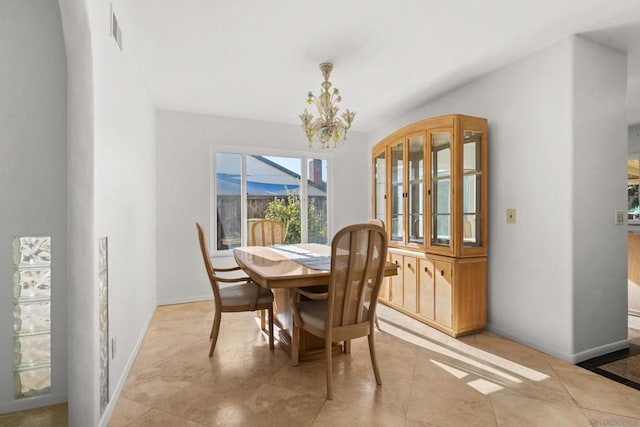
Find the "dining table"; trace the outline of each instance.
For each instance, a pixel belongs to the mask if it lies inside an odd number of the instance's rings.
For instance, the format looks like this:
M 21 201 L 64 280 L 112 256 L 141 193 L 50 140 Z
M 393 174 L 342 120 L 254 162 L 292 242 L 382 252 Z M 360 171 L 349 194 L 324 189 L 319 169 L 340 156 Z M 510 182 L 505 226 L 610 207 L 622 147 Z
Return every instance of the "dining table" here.
M 294 288 L 302 288 L 319 287 L 320 291 L 325 291 L 330 279 L 330 263 L 331 247 L 327 245 L 312 243 L 237 247 L 233 249 L 234 258 L 240 268 L 256 283 L 263 287 L 271 290 L 274 296 L 274 322 L 279 329 L 279 339 L 281 346 L 291 354 L 293 330 L 293 305 L 296 301 L 297 295 Z M 324 358 L 324 340 L 304 332 L 300 334 L 299 361 L 314 360 Z M 386 261 L 385 276 L 392 276 L 397 274 L 398 265 Z M 335 343 L 333 353 L 339 353 L 343 350 L 341 344 Z

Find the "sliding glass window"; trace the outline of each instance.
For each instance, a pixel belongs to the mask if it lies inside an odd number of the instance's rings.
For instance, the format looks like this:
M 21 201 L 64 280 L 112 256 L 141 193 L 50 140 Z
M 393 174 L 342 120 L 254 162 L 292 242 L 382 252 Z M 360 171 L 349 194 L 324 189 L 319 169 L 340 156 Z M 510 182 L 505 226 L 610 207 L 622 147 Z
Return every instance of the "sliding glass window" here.
M 328 215 L 328 194 L 327 177 L 328 163 L 326 159 L 286 156 L 270 156 L 247 153 L 215 152 L 213 162 L 213 215 L 215 251 L 224 251 L 243 245 L 251 245 L 249 228 L 256 220 L 266 218 L 278 220 L 284 226 L 284 243 L 299 243 L 304 242 L 327 243 Z

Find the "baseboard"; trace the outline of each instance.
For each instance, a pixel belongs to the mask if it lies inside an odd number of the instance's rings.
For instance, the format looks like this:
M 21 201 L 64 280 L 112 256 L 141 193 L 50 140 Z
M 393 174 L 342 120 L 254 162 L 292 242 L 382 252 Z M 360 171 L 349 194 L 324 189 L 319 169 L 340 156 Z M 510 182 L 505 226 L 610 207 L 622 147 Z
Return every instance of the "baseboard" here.
M 68 402 L 68 397 L 67 393 L 60 393 L 58 394 L 47 394 L 45 395 L 19 399 L 7 402 L 0 403 L 0 414 L 6 414 L 14 412 L 28 410 L 48 406 L 64 403 Z
M 624 339 L 616 342 L 607 344 L 602 346 L 592 348 L 575 354 L 575 361 L 571 363 L 578 363 L 600 356 L 624 349 L 629 348 L 629 343 L 628 339 Z
M 213 299 L 212 294 L 208 294 L 203 296 L 198 296 L 178 298 L 174 298 L 160 299 L 156 302 L 158 306 L 171 305 L 177 304 L 190 303 L 204 301 L 209 301 Z
M 117 383 L 115 388 L 112 393 L 108 404 L 101 418 L 99 426 L 102 427 L 106 427 L 111 417 L 116 404 L 119 398 L 129 373 L 133 365 L 144 338 L 146 334 L 156 308 L 155 306 L 148 315 L 137 341 L 128 359 L 122 374 Z
M 572 355 L 559 352 L 553 349 L 543 346 L 538 343 L 528 340 L 520 334 L 514 333 L 511 332 L 496 326 L 489 323 L 485 329 L 487 331 L 511 340 L 543 352 L 552 356 L 571 363 L 575 363 L 571 361 Z
M 490 324 L 485 328 L 488 331 L 535 349 L 570 363 L 576 364 L 589 359 L 624 349 L 629 347 L 629 341 L 626 339 L 596 347 L 576 353 L 566 354 L 538 344 L 522 337 L 521 335 L 515 334 Z

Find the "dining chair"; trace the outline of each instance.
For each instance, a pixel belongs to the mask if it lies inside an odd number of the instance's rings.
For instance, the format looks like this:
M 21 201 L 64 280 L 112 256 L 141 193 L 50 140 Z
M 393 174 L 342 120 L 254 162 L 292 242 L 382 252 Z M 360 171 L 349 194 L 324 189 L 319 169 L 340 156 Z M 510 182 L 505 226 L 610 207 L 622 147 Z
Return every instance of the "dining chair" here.
M 281 222 L 273 219 L 256 219 L 250 221 L 249 246 L 264 246 L 276 244 L 284 244 L 284 227 Z
M 273 219 L 253 218 L 248 220 L 249 231 L 248 242 L 248 246 L 265 246 L 284 243 L 284 227 L 281 222 Z M 264 310 L 261 310 L 259 314 L 261 325 L 261 329 L 265 331 L 265 315 Z
M 225 276 L 231 272 L 241 270 L 240 267 L 222 268 L 215 268 L 212 264 L 202 226 L 196 222 L 198 236 L 203 259 L 214 297 L 215 313 L 210 336 L 212 340 L 209 357 L 213 355 L 219 333 L 222 312 L 239 312 L 263 310 L 267 310 L 269 314 L 269 349 L 274 350 L 273 315 L 273 295 L 270 290 L 264 288 L 253 282 L 247 277 L 225 277 L 220 275 L 222 272 Z M 229 283 L 234 285 L 220 286 L 219 283 Z
M 380 226 L 373 224 L 354 224 L 346 227 L 337 232 L 331 243 L 331 263 L 328 290 L 324 293 L 313 293 L 297 287 L 296 291 L 300 296 L 294 306 L 294 323 L 292 343 L 292 365 L 297 366 L 299 362 L 299 346 L 301 329 L 324 339 L 327 376 L 327 400 L 333 399 L 332 358 L 333 343 L 367 336 L 372 366 L 377 384 L 381 386 L 381 378 L 376 358 L 373 322 L 377 305 L 377 300 L 385 270 L 387 247 L 386 232 Z

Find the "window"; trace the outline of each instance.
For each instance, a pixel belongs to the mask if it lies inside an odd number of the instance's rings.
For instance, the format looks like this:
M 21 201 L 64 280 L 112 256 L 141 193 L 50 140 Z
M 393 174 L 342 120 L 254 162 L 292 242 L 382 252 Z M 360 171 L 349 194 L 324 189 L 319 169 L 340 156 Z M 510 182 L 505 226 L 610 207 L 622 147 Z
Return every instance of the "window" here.
M 51 237 L 16 237 L 13 242 L 14 286 L 14 393 L 15 398 L 22 398 L 49 393 L 51 381 Z
M 223 251 L 247 244 L 248 228 L 254 219 L 267 218 L 276 219 L 285 226 L 285 243 L 309 242 L 314 243 L 327 243 L 328 215 L 328 194 L 327 177 L 328 163 L 326 159 L 301 157 L 273 156 L 228 152 L 218 152 L 214 154 L 213 164 L 214 172 L 213 177 L 214 205 L 212 211 L 215 228 L 214 234 L 215 250 Z

